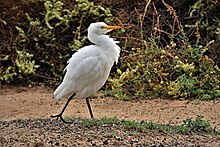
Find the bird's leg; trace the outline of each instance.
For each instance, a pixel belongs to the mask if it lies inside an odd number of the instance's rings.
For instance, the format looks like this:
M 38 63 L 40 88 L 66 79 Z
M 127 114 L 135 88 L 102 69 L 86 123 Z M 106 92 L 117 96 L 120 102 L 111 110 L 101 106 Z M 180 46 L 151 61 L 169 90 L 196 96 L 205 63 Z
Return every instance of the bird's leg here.
M 93 118 L 93 114 L 90 103 L 89 98 L 86 98 L 86 102 L 88 107 L 91 118 Z
M 56 115 L 53 115 L 50 117 L 55 118 L 56 116 L 57 120 L 59 117 L 63 123 L 72 123 L 70 122 L 65 121 L 63 117 L 62 116 L 69 103 L 73 98 L 75 95 L 74 93 L 73 95 L 69 97 L 64 107 L 60 113 Z

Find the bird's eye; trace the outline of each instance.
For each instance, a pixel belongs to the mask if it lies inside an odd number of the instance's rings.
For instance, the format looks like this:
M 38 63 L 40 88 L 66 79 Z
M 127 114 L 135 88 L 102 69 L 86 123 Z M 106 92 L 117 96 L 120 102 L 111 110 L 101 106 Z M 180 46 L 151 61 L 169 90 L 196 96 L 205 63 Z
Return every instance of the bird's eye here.
M 101 29 L 105 29 L 105 27 L 104 26 L 100 26 Z

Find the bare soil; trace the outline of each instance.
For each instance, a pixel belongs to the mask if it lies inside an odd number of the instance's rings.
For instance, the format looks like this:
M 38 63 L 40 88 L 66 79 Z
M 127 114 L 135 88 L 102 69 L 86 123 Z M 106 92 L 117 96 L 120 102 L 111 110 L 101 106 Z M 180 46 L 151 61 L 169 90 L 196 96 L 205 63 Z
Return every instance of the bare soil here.
M 57 102 L 52 98 L 53 90 L 52 88 L 40 86 L 41 87 L 1 87 L 0 92 L 0 146 L 34 146 L 38 147 L 45 146 L 220 146 L 220 136 L 208 134 L 200 133 L 184 135 L 180 134 L 167 134 L 156 131 L 150 131 L 146 133 L 125 129 L 119 126 L 84 127 L 80 126 L 75 123 L 66 125 L 59 120 L 50 119 L 50 116 L 59 113 L 63 107 L 66 101 L 66 99 Z M 197 115 L 201 115 L 215 128 L 220 129 L 220 105 L 219 100 L 211 101 L 198 101 L 157 99 L 149 100 L 139 100 L 123 101 L 110 97 L 103 97 L 101 93 L 98 93 L 96 98 L 91 99 L 91 104 L 95 118 L 110 117 L 116 117 L 120 119 L 140 121 L 149 121 L 164 124 L 176 125 L 182 123 L 183 120 L 190 117 L 194 118 Z M 80 121 L 83 119 L 90 117 L 87 108 L 86 103 L 84 99 L 74 99 L 69 105 L 64 115 L 67 116 L 73 116 L 79 118 L 73 121 Z

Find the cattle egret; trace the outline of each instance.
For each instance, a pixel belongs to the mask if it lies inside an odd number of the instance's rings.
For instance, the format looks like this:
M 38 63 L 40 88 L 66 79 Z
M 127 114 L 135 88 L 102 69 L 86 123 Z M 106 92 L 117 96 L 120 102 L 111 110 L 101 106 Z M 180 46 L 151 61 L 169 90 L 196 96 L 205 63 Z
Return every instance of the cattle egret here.
M 120 26 L 109 26 L 103 22 L 98 22 L 96 23 L 91 23 L 88 29 L 88 39 L 95 45 L 86 46 L 80 49 L 68 60 L 68 64 L 65 69 L 66 73 L 62 82 L 54 92 L 54 97 L 57 101 L 63 98 L 68 98 L 67 102 L 61 112 L 57 115 L 51 116 L 52 117 L 60 118 L 64 123 L 69 123 L 64 120 L 62 116 L 64 112 L 70 101 L 74 98 L 86 98 L 86 102 L 91 118 L 93 118 L 93 115 L 89 100 L 89 96 L 95 93 L 103 86 L 107 79 L 110 73 L 111 68 L 115 62 L 117 64 L 119 56 L 120 51 L 120 47 L 115 43 L 119 42 L 115 41 L 107 35 L 105 35 L 106 33 L 112 31 L 110 30 L 121 28 Z

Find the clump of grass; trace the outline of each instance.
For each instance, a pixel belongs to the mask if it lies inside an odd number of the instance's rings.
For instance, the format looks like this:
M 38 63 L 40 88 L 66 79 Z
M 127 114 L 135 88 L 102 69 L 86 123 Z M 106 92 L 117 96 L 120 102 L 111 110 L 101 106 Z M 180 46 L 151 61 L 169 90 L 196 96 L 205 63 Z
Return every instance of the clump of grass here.
M 196 118 L 194 122 L 191 118 L 189 118 L 183 121 L 185 126 L 186 126 L 192 130 L 197 131 L 210 131 L 210 125 L 207 121 L 203 120 L 204 117 L 200 115 L 196 115 L 198 116 Z
M 113 124 L 118 125 L 120 123 L 120 119 L 119 121 L 116 117 L 110 118 L 103 117 L 105 118 L 95 119 L 86 119 L 79 123 L 81 124 L 81 125 L 86 127 L 99 126 L 106 124 L 109 125 L 115 125 Z
M 30 142 L 30 139 L 26 138 L 17 138 L 15 141 L 22 143 L 25 143 Z
M 115 117 L 114 118 L 110 118 L 90 119 L 86 119 L 79 122 L 80 124 L 81 125 L 85 127 L 104 126 L 110 126 L 114 125 L 122 127 L 126 129 L 130 129 L 134 131 L 147 132 L 150 130 L 156 130 L 160 132 L 167 133 L 178 133 L 182 134 L 197 133 L 201 133 L 201 132 L 205 133 L 216 134 L 220 134 L 220 130 L 217 130 L 213 129 L 209 123 L 210 122 L 205 121 L 201 115 L 197 115 L 195 119 L 189 118 L 185 119 L 182 124 L 174 126 L 169 125 L 165 125 L 152 122 L 142 122 L 132 121 L 120 120 Z

